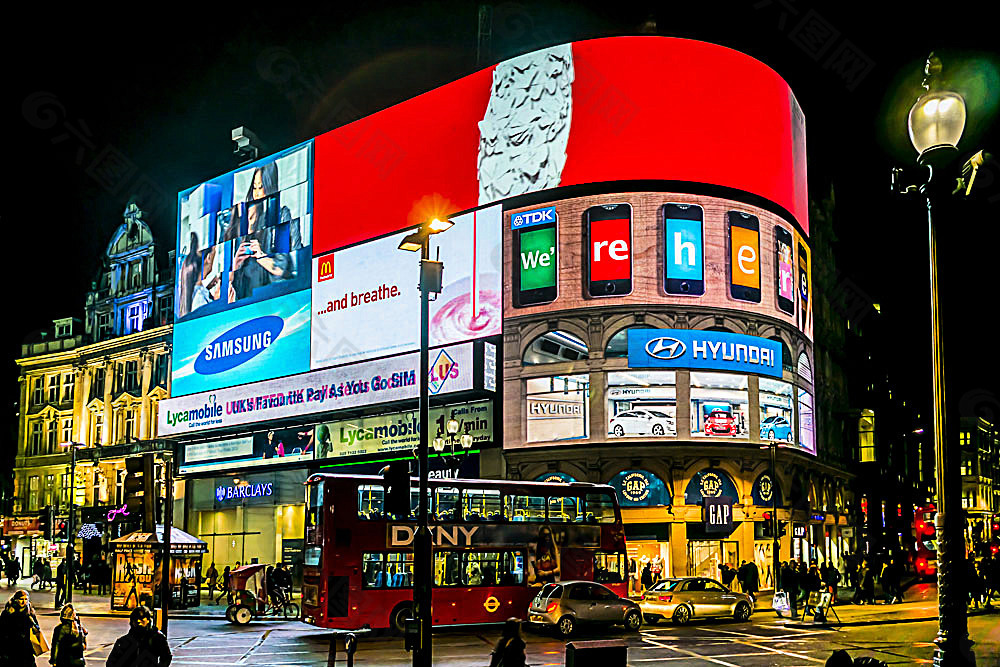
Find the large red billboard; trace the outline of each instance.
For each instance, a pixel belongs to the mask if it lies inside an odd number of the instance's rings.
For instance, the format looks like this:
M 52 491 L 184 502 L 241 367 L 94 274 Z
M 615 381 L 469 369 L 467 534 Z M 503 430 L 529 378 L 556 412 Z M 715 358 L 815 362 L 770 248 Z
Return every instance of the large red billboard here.
M 672 181 L 729 188 L 766 200 L 808 232 L 804 118 L 789 87 L 773 70 L 749 56 L 721 46 L 685 39 L 646 36 L 596 39 L 549 48 L 500 63 L 318 137 L 315 142 L 314 253 L 319 254 L 411 226 L 435 215 L 445 215 L 532 192 L 583 184 L 620 181 Z

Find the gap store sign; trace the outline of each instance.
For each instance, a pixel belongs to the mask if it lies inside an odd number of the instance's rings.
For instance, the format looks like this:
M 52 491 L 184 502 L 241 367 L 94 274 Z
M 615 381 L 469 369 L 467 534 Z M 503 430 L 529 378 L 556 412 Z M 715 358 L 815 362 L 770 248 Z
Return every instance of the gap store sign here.
M 717 370 L 761 374 L 780 378 L 782 374 L 781 344 L 773 340 L 752 336 L 722 332 L 681 329 L 631 329 L 627 332 L 628 350 L 628 367 L 633 368 L 680 368 Z

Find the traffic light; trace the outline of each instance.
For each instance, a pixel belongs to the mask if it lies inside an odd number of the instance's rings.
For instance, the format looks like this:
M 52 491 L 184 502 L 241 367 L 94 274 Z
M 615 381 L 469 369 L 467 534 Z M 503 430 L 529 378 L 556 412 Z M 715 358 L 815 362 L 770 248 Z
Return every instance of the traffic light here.
M 55 539 L 62 540 L 67 538 L 67 522 L 64 520 L 60 520 L 55 527 Z
M 774 528 L 773 519 L 770 512 L 764 512 L 762 516 L 764 520 L 762 528 L 762 536 L 769 539 L 774 537 Z
M 996 516 L 992 517 L 991 525 L 992 535 L 996 536 L 1000 535 L 1000 517 Z
M 382 471 L 385 489 L 385 513 L 394 515 L 399 519 L 404 519 L 408 517 L 411 510 L 409 463 L 405 461 L 391 461 Z
M 143 532 L 153 532 L 154 510 L 155 506 L 153 470 L 153 454 L 146 454 L 141 456 L 129 457 L 125 460 L 127 474 L 124 481 L 125 499 L 125 505 L 130 519 L 142 518 Z
M 786 533 L 787 522 L 783 521 L 777 521 L 778 531 L 778 537 L 785 537 Z
M 46 541 L 52 541 L 52 524 L 51 517 L 52 509 L 50 506 L 46 506 L 43 510 L 39 518 L 40 530 Z

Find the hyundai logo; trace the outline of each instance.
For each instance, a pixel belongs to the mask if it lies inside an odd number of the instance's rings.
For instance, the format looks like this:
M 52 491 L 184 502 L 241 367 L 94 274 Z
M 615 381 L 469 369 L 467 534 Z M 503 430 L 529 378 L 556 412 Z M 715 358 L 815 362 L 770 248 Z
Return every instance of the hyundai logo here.
M 645 349 L 648 355 L 655 358 L 665 360 L 670 360 L 678 358 L 684 355 L 686 348 L 685 344 L 681 341 L 675 338 L 669 337 L 660 337 L 649 340 L 646 345 Z

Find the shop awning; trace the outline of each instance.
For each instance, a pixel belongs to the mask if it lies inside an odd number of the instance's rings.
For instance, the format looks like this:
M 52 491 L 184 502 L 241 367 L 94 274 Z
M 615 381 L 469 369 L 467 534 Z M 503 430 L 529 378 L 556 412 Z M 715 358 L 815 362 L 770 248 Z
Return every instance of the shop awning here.
M 157 524 L 155 533 L 149 533 L 138 531 L 110 541 L 116 552 L 143 551 L 158 551 L 162 549 L 163 525 Z M 171 527 L 170 535 L 171 539 L 170 551 L 171 555 L 178 555 L 207 553 L 207 543 L 175 527 Z

